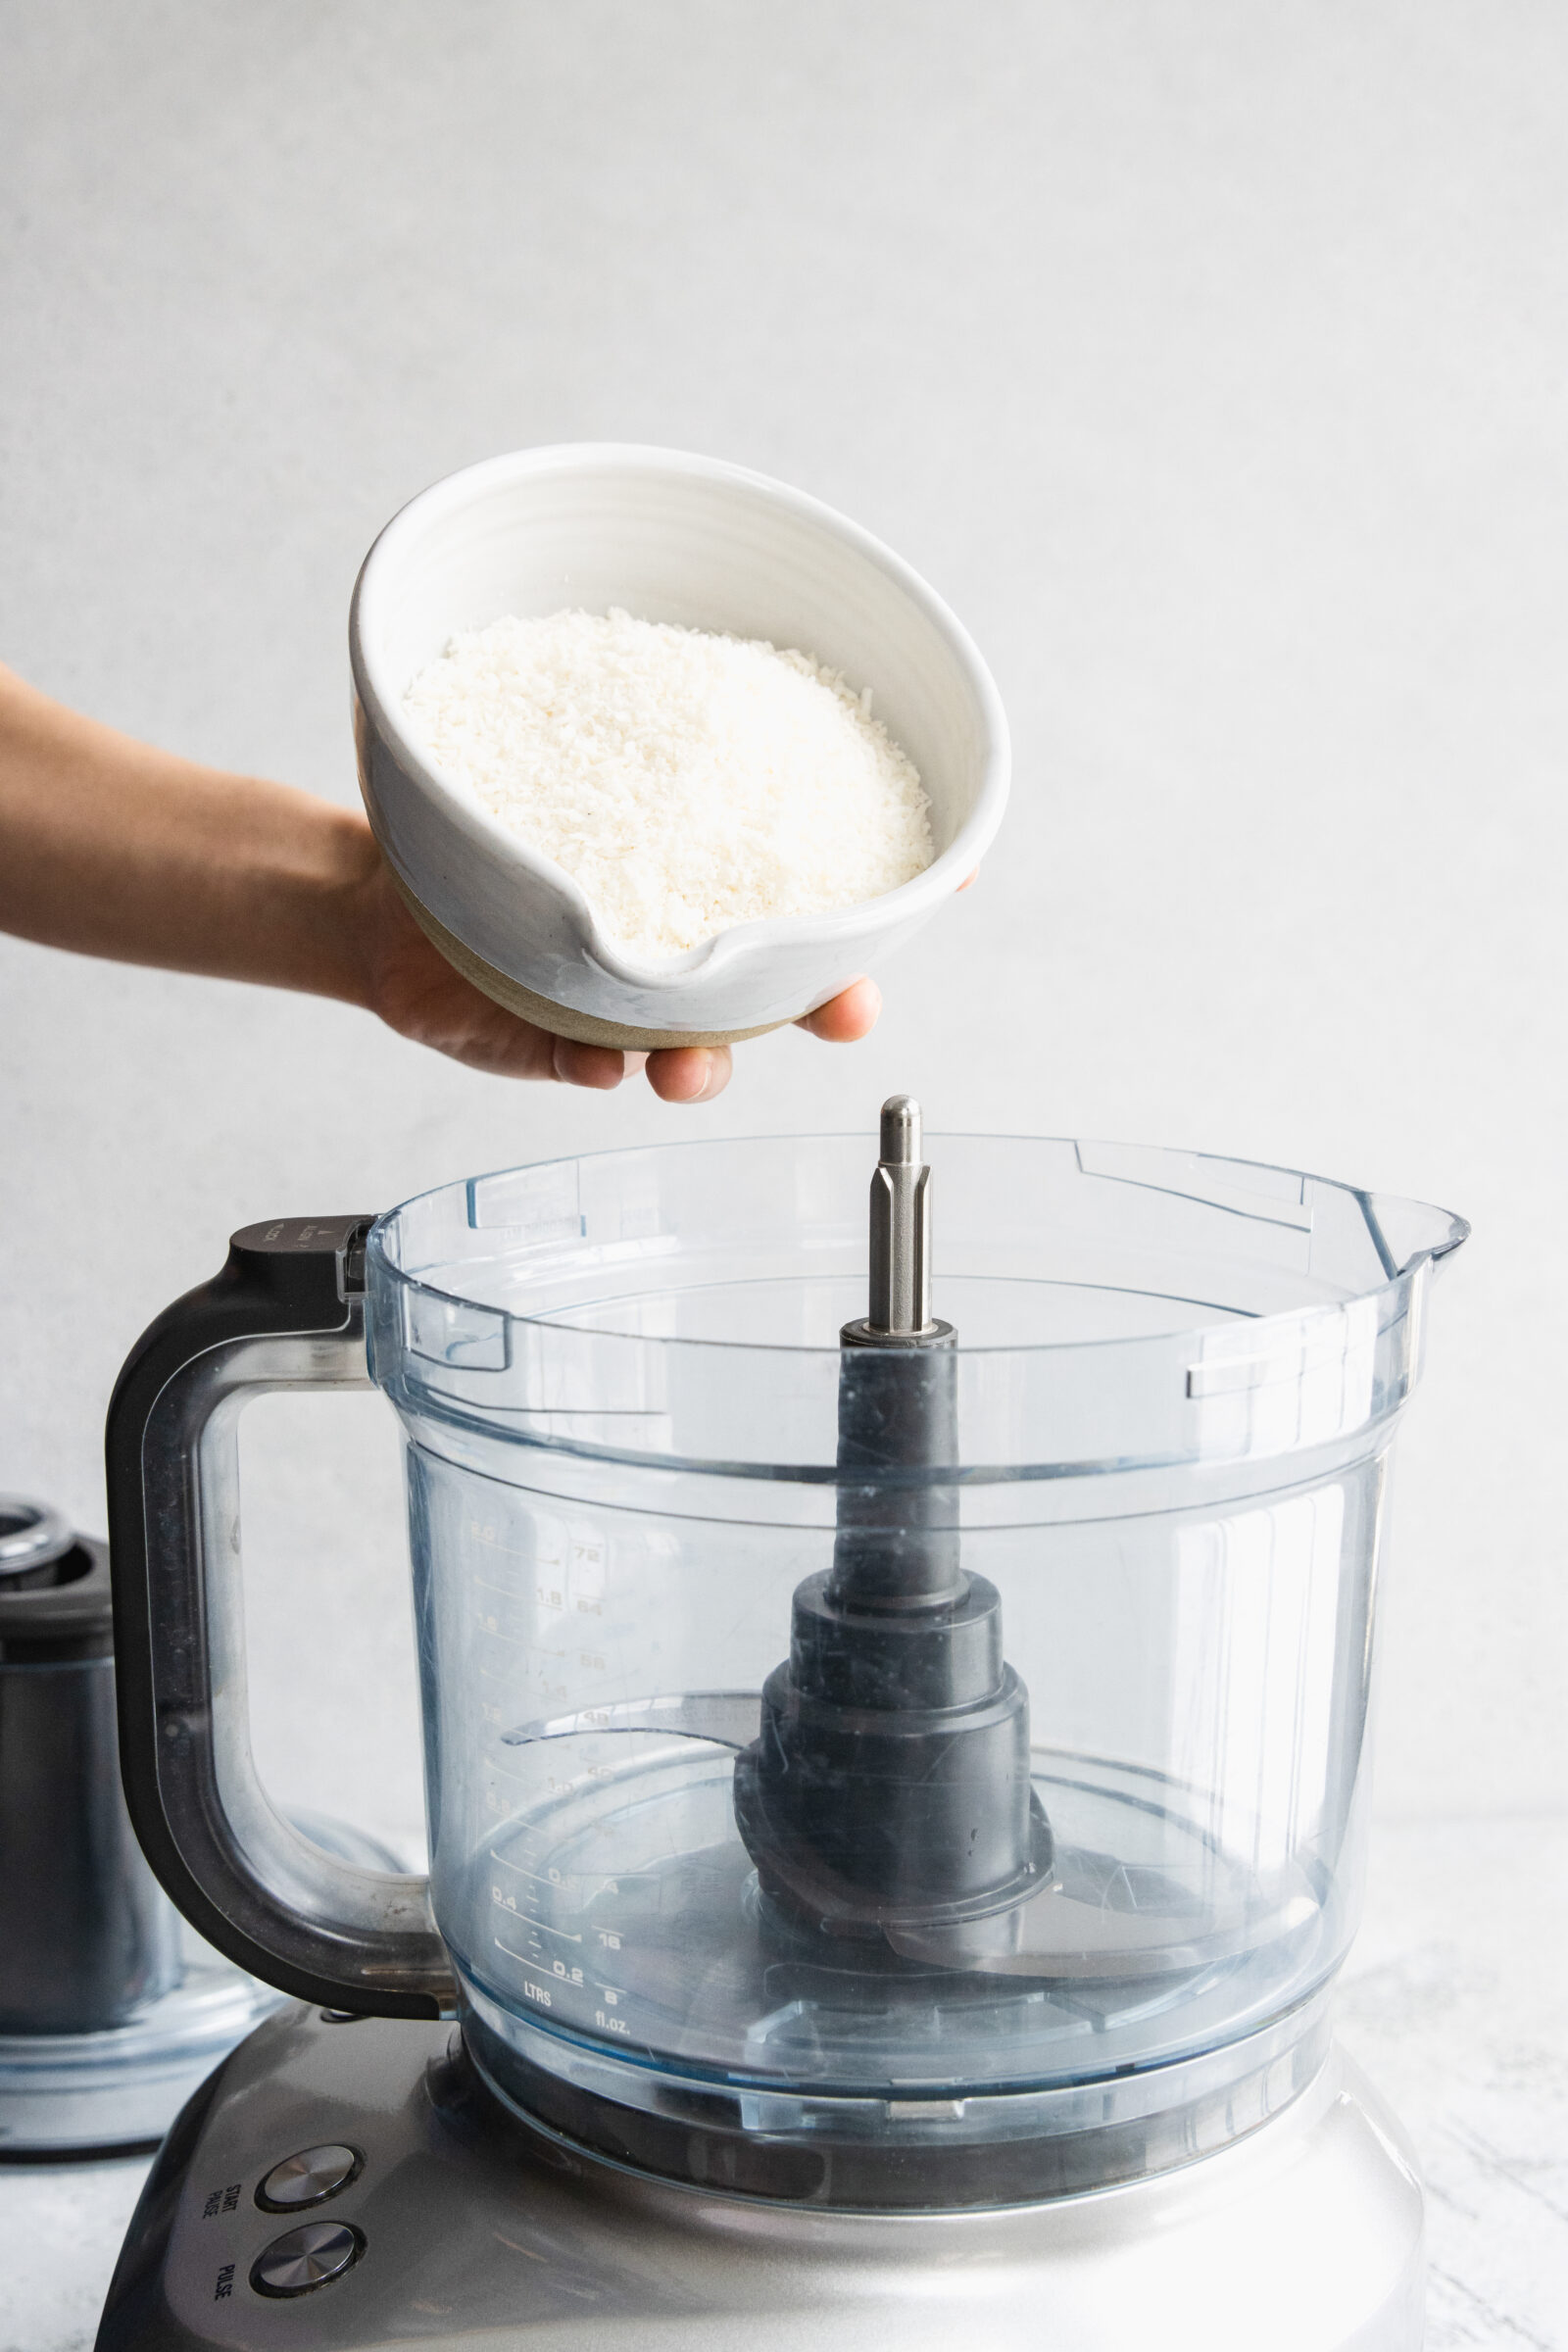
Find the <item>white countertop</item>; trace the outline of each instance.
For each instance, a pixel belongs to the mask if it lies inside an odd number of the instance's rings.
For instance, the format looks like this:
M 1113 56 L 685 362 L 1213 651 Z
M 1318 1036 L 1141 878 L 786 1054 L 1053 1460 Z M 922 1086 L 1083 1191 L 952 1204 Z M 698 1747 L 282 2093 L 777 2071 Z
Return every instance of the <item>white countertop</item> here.
M 1337 2009 L 1341 2036 L 1400 2116 L 1417 2149 L 1428 2189 L 1429 2290 L 1427 2351 L 1559 2352 L 1568 2345 L 1568 1818 L 1544 1816 L 1387 1826 L 1376 1838 L 1365 1922 L 1347 1969 Z
M 1568 2352 L 1568 2048 L 1562 1953 L 1568 1945 L 1568 1818 L 1385 1826 L 1377 1838 L 1366 1919 L 1342 1987 L 1338 2015 L 1344 2040 L 1395 2106 L 1414 2139 L 1428 2182 L 1431 2276 L 1427 2352 Z M 103 2293 L 147 2164 L 133 2163 L 0 2170 L 0 2352 L 90 2352 Z

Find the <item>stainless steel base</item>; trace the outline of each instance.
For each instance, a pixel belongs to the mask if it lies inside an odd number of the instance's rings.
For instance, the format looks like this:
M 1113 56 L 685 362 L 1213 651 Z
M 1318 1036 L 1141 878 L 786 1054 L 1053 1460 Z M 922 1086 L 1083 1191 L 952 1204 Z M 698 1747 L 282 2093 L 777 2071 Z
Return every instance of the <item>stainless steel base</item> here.
M 98 2335 L 98 2352 L 262 2352 L 270 2346 L 343 2352 L 416 2343 L 440 2352 L 814 2352 L 838 2343 L 861 2352 L 949 2352 L 961 2345 L 1065 2352 L 1419 2352 L 1424 2282 L 1422 2189 L 1396 2125 L 1340 2052 L 1285 2112 L 1220 2151 L 1149 2180 L 1027 2206 L 932 2215 L 855 2215 L 769 2205 L 678 2186 L 622 2171 L 511 2124 L 452 2055 L 453 2028 L 372 2020 L 336 2023 L 297 2006 L 260 2028 L 229 2059 L 172 2131 L 133 2221 Z M 277 2204 L 286 2181 L 342 2180 L 311 2206 Z M 306 2150 L 321 2152 L 271 2184 L 273 2169 Z M 313 2235 L 276 2248 L 305 2224 Z
M 0 2160 L 157 2146 L 179 2110 L 225 2053 L 279 2004 L 275 1992 L 208 1952 L 188 1966 L 182 1983 L 122 2026 L 92 2033 L 0 2035 Z

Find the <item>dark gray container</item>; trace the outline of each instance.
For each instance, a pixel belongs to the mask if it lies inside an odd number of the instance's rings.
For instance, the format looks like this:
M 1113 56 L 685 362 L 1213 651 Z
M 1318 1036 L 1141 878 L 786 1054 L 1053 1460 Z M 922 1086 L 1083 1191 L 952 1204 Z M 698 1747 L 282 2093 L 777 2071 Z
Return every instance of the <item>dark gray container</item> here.
M 140 1852 L 126 1810 L 119 1766 L 109 1559 L 105 1544 L 75 1535 L 59 1515 L 35 1503 L 0 1496 L 0 2034 L 65 2034 L 114 2030 L 172 1989 L 180 1980 L 179 1923 Z

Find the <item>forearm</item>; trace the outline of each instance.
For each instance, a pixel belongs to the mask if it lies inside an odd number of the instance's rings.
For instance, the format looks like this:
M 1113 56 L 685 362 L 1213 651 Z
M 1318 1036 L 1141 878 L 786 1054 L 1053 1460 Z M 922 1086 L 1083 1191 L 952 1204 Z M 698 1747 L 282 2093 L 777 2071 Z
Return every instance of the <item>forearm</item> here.
M 0 930 L 86 955 L 335 997 L 368 1009 L 398 1033 L 488 1073 L 609 1088 L 646 1060 L 648 1080 L 663 1101 L 700 1102 L 721 1092 L 729 1073 L 728 1049 L 679 1048 L 640 1055 L 561 1039 L 492 1003 L 448 963 L 413 918 L 363 816 L 283 785 L 211 769 L 142 744 L 58 706 L 0 666 Z M 848 1043 L 870 1030 L 881 1002 L 873 983 L 862 978 L 802 1024 L 821 1039 Z
M 0 667 L 0 929 L 79 953 L 367 1002 L 368 978 L 358 911 L 380 861 L 362 816 L 282 785 L 226 774 L 153 749 L 61 708 Z

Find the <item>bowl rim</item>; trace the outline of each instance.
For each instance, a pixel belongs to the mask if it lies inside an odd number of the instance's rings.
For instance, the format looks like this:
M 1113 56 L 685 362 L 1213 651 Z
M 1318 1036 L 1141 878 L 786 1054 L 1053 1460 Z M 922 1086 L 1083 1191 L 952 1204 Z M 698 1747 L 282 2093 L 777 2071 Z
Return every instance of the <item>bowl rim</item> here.
M 1440 1264 L 1472 1238 L 1470 1219 L 1426 1200 L 1249 1156 L 1102 1137 L 991 1129 L 926 1129 L 926 1145 L 1066 1149 L 1075 1152 L 1133 1152 L 1149 1162 L 1168 1162 L 1170 1175 L 1189 1175 L 1194 1161 L 1226 1175 L 1287 1177 L 1354 1202 L 1383 1262 L 1383 1279 L 1342 1297 L 1315 1298 L 1262 1312 L 1219 1309 L 1219 1317 L 1156 1333 L 1118 1333 L 1092 1339 L 965 1344 L 958 1336 L 955 1352 L 963 1359 L 1056 1355 L 1194 1342 L 1218 1334 L 1237 1337 L 1239 1360 L 1250 1361 L 1260 1340 L 1339 1317 L 1348 1308 L 1387 1298 L 1427 1263 Z M 556 1307 L 540 1313 L 486 1303 L 430 1279 L 430 1267 L 406 1268 L 391 1257 L 386 1237 L 407 1214 L 445 1194 L 465 1194 L 471 1203 L 477 1188 L 504 1177 L 589 1165 L 599 1168 L 649 1156 L 708 1155 L 790 1146 L 869 1148 L 864 1130 L 836 1128 L 687 1136 L 562 1152 L 443 1180 L 394 1203 L 375 1217 L 366 1244 L 396 1284 L 460 1307 L 483 1306 L 483 1311 L 561 1336 L 580 1335 L 598 1343 L 620 1340 L 650 1350 L 700 1350 L 842 1360 L 843 1344 L 739 1341 L 672 1334 L 618 1332 L 563 1323 Z M 1414 1211 L 1431 1225 L 1396 1257 L 1383 1237 L 1383 1221 L 1396 1210 Z M 1089 1177 L 1141 1190 L 1153 1180 L 1080 1168 Z M 1234 1203 L 1191 1191 L 1194 1205 L 1234 1214 Z
M 1000 694 L 978 648 L 949 606 L 914 569 L 879 539 L 820 500 L 761 472 L 722 460 L 650 444 L 585 441 L 538 445 L 485 459 L 443 476 L 405 503 L 380 530 L 363 561 L 351 599 L 349 632 L 351 668 L 356 692 L 373 728 L 423 794 L 488 861 L 524 872 L 553 891 L 571 914 L 589 957 L 610 977 L 636 988 L 677 992 L 682 983 L 711 982 L 737 961 L 753 959 L 778 943 L 829 950 L 860 939 L 870 943 L 956 890 L 991 847 L 1004 814 L 1010 776 L 1010 741 Z M 876 898 L 814 914 L 760 917 L 723 929 L 675 957 L 641 957 L 608 936 L 583 887 L 563 867 L 501 823 L 468 789 L 431 763 L 401 718 L 402 683 L 391 679 L 376 644 L 382 596 L 406 544 L 432 521 L 526 475 L 617 469 L 633 473 L 703 479 L 772 503 L 839 541 L 891 579 L 944 639 L 979 707 L 983 745 L 980 783 L 970 811 L 946 847 L 918 876 Z

